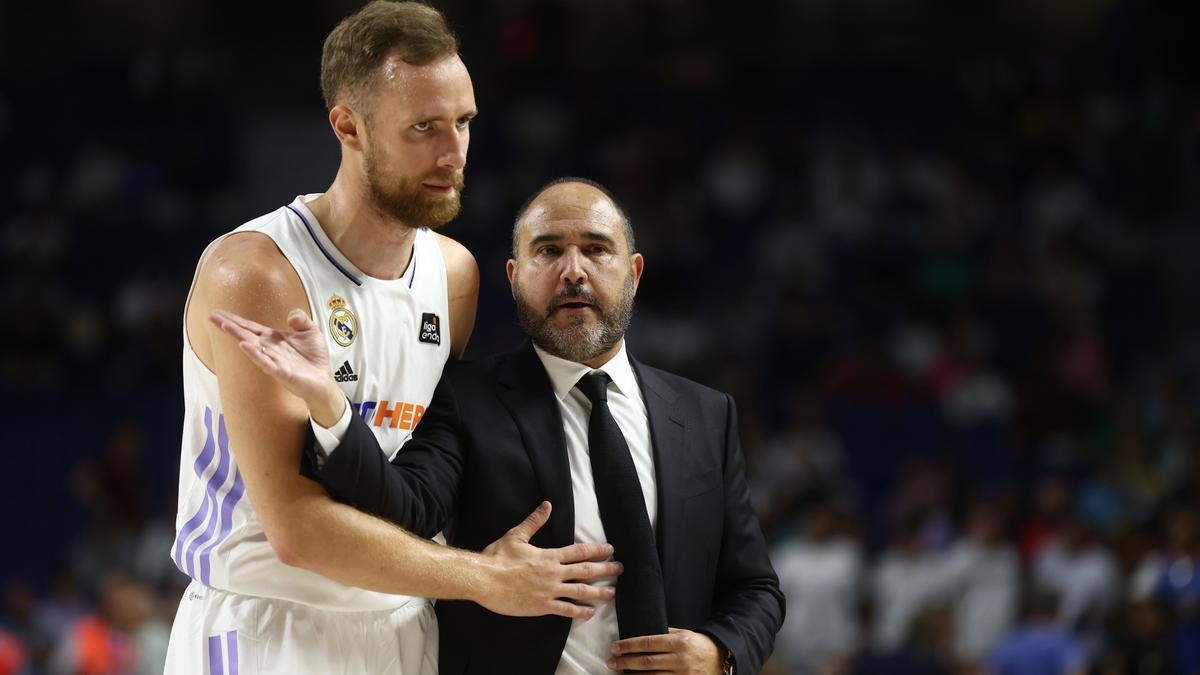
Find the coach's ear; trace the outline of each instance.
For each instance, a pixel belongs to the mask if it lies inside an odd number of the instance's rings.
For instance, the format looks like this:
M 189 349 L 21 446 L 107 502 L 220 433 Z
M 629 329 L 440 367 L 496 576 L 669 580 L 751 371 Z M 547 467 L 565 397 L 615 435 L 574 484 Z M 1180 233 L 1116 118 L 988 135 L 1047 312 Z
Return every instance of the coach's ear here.
M 362 131 L 364 127 L 361 116 L 345 104 L 338 104 L 331 109 L 328 116 L 329 122 L 339 142 L 343 147 L 361 153 L 363 146 Z
M 513 259 L 509 259 L 506 263 L 506 272 L 510 285 L 510 291 L 515 299 L 515 275 L 517 262 Z
M 630 260 L 632 280 L 632 284 L 635 295 L 644 269 L 645 260 L 641 253 L 634 253 Z

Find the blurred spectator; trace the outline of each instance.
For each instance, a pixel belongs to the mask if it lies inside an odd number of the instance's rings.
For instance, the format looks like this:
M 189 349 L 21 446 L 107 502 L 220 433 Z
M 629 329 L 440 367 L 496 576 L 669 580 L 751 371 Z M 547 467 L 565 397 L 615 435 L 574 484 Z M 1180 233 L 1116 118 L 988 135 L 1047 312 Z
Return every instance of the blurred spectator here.
M 1197 514 L 1189 503 L 1175 503 L 1166 510 L 1162 519 L 1161 546 L 1146 555 L 1132 574 L 1130 584 L 1129 630 L 1123 645 L 1122 656 L 1129 661 L 1140 651 L 1149 651 L 1151 657 L 1156 653 L 1147 642 L 1164 636 L 1168 643 L 1170 660 L 1184 673 L 1200 673 L 1200 575 L 1196 567 L 1200 562 L 1200 542 L 1197 535 Z M 1123 654 L 1128 650 L 1136 650 L 1134 654 Z
M 929 549 L 922 539 L 920 521 L 913 516 L 902 521 L 895 534 L 892 546 L 883 552 L 869 580 L 874 621 L 870 644 L 878 653 L 885 654 L 899 650 L 910 641 L 917 616 L 947 603 L 951 580 L 944 574 L 941 555 Z
M 828 494 L 816 493 L 809 497 L 800 509 L 801 526 L 797 535 L 772 549 L 772 559 L 788 604 L 784 626 L 777 638 L 777 652 L 795 673 L 808 674 L 826 673 L 849 660 L 859 641 L 858 611 L 860 598 L 859 587 L 863 580 L 862 545 L 846 530 L 841 513 Z
M 962 664 L 980 665 L 998 644 L 1001 638 L 1010 632 L 1016 619 L 1020 593 L 1020 562 L 1015 548 L 1005 537 L 1004 515 L 999 504 L 985 501 L 975 502 L 967 514 L 963 537 L 948 553 L 944 562 L 944 573 L 952 590 L 954 637 L 953 649 L 955 658 Z
M 1090 663 L 1098 657 L 1103 649 L 1108 623 L 1121 598 L 1123 581 L 1117 559 L 1095 529 L 1073 517 L 1067 523 L 1062 532 L 1042 548 L 1032 564 L 1032 580 L 1038 592 L 1052 594 L 1058 602 L 1060 623 L 1076 633 Z
M 1043 592 L 1034 592 L 1029 600 L 1025 618 L 1020 627 L 1005 639 L 988 661 L 987 668 L 988 675 L 1082 675 L 1087 672 L 1087 662 L 1082 646 L 1057 618 L 1061 614 L 1054 594 Z
M 43 663 L 55 645 L 59 643 L 70 628 L 90 611 L 89 605 L 74 573 L 66 566 L 60 566 L 53 574 L 51 579 L 50 594 L 39 601 L 34 611 L 34 632 L 37 649 L 37 663 Z
M 1146 555 L 1140 562 L 1130 577 L 1129 593 L 1133 602 L 1161 599 L 1171 604 L 1200 597 L 1200 575 L 1191 574 L 1191 566 L 1198 553 L 1197 520 L 1196 514 L 1192 507 L 1185 503 L 1177 503 L 1166 509 L 1161 520 L 1161 545 Z
M 143 672 L 138 635 L 147 621 L 151 620 L 154 612 L 153 595 L 144 585 L 122 575 L 114 574 L 106 578 L 100 587 L 97 611 L 74 622 L 60 638 L 51 656 L 47 671 L 53 675 L 121 675 Z M 149 670 L 161 669 L 164 658 L 155 663 L 148 663 Z
M 907 640 L 898 647 L 882 650 L 874 646 L 863 649 L 852 662 L 849 669 L 850 675 L 948 675 L 952 674 L 950 647 L 950 620 L 946 611 L 938 609 L 925 611 L 913 618 L 911 634 Z
M 768 529 L 783 515 L 792 515 L 788 510 L 805 496 L 819 492 L 844 499 L 853 499 L 852 487 L 846 483 L 844 450 L 839 438 L 825 423 L 820 403 L 812 391 L 791 395 L 786 411 L 784 428 L 772 436 L 757 453 L 751 467 L 751 482 L 756 509 Z
M 19 637 L 0 628 L 0 675 L 22 675 L 29 672 L 27 650 L 23 642 Z
M 24 579 L 11 579 L 5 586 L 4 611 L 0 623 L 0 634 L 7 635 L 7 641 L 0 636 L 0 643 L 7 643 L 5 647 L 0 647 L 0 652 L 6 652 L 9 659 L 19 661 L 32 669 L 43 663 L 49 648 L 49 644 L 44 635 L 38 628 L 35 615 L 38 599 L 33 588 Z M 20 670 L 5 670 L 0 666 L 0 673 L 24 672 Z M 0 657 L 0 663 L 5 663 L 5 657 Z
M 1070 486 L 1066 479 L 1057 475 L 1047 475 L 1037 481 L 1032 491 L 1033 513 L 1025 520 L 1019 539 L 1019 546 L 1023 559 L 1030 563 L 1040 556 L 1043 548 L 1056 538 L 1068 519 L 1071 511 L 1074 496 Z
M 949 470 L 940 462 L 921 460 L 912 463 L 899 480 L 890 503 L 890 516 L 894 527 L 900 529 L 916 527 L 921 547 L 931 552 L 944 552 L 957 536 L 957 525 L 953 512 L 950 493 L 954 482 Z
M 1198 672 L 1194 667 L 1181 669 L 1172 652 L 1172 646 L 1167 632 L 1168 618 L 1160 605 L 1151 601 L 1135 601 L 1128 605 L 1118 634 L 1102 661 L 1100 671 L 1104 675 L 1181 675 Z

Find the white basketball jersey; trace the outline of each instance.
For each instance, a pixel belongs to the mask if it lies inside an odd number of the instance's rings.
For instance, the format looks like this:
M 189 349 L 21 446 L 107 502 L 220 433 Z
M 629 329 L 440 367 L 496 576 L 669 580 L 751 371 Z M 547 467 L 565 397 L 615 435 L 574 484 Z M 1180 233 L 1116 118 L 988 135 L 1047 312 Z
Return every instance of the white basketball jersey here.
M 334 378 L 376 435 L 384 451 L 394 455 L 418 423 L 430 401 L 450 351 L 446 268 L 436 236 L 429 230 L 417 230 L 411 262 L 402 279 L 379 280 L 365 275 L 335 248 L 305 203 L 317 195 L 309 195 L 245 224 L 233 232 L 259 232 L 270 236 L 301 278 L 313 318 L 326 336 Z M 177 535 L 170 554 L 181 571 L 207 586 L 235 593 L 283 599 L 334 610 L 367 611 L 400 607 L 414 599 L 377 593 L 345 585 L 278 560 L 249 501 L 230 446 L 216 377 L 192 351 L 185 329 L 183 356 L 185 411 L 179 485 Z

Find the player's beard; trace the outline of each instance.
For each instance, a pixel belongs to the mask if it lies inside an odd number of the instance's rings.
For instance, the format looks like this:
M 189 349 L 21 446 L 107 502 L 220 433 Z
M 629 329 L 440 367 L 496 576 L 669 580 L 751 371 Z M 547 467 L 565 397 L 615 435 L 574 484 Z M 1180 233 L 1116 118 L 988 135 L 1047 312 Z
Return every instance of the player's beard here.
M 598 357 L 612 348 L 623 336 L 631 321 L 635 294 L 632 275 L 628 275 L 619 296 L 611 307 L 605 307 L 593 294 L 585 292 L 579 285 L 568 285 L 553 297 L 544 309 L 538 310 L 525 298 L 518 273 L 514 278 L 514 296 L 519 322 L 535 344 L 550 354 L 569 361 L 582 362 Z M 595 323 L 588 323 L 584 314 L 574 315 L 566 327 L 560 328 L 554 325 L 551 316 L 555 308 L 567 298 L 579 298 L 589 302 L 597 315 Z
M 372 146 L 368 145 L 363 157 L 369 203 L 379 213 L 414 228 L 427 228 L 435 230 L 446 224 L 458 214 L 461 206 L 461 194 L 464 183 L 462 171 L 432 172 L 420 177 L 393 178 L 386 175 L 377 161 Z M 449 195 L 437 195 L 423 188 L 421 183 L 452 184 L 455 190 Z

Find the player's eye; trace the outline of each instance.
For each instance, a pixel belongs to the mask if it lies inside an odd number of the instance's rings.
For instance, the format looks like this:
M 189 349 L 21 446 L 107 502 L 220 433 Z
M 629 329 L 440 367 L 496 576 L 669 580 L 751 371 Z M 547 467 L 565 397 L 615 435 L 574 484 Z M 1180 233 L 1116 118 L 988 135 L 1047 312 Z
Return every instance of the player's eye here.
M 427 121 L 422 121 L 412 125 L 412 128 L 420 132 L 428 131 L 431 127 L 431 123 Z
M 456 121 L 456 126 L 460 129 L 464 129 L 468 127 L 471 120 L 471 117 L 464 117 Z

